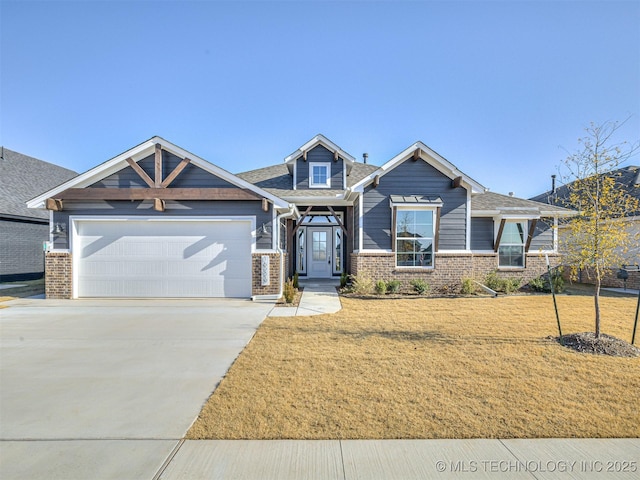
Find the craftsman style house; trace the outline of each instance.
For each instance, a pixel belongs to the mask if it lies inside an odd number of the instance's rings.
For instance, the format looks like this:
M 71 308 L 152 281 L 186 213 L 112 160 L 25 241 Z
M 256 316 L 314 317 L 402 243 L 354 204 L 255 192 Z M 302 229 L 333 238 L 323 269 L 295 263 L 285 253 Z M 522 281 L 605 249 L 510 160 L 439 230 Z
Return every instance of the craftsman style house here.
M 361 162 L 322 135 L 317 135 L 276 165 L 234 175 L 157 136 L 28 202 L 30 208 L 45 208 L 51 211 L 51 248 L 46 257 L 47 295 L 53 298 L 106 297 L 279 297 L 285 279 L 296 272 L 303 278 L 331 278 L 347 273 L 375 279 L 398 279 L 406 286 L 411 279 L 422 278 L 436 288 L 457 289 L 463 277 L 480 277 L 491 271 L 528 280 L 541 274 L 545 268 L 544 253 L 558 263 L 555 225 L 560 217 L 573 214 L 569 209 L 492 193 L 421 142 L 413 144 L 380 167 Z

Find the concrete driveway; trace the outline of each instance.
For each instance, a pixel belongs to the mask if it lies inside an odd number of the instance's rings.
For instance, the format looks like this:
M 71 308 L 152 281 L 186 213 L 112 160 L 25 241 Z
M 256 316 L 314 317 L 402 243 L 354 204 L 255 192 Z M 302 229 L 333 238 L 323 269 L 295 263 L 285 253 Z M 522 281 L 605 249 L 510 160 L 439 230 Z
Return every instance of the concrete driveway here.
M 274 304 L 236 300 L 84 300 L 66 301 L 21 299 L 6 303 L 10 308 L 0 309 L 0 478 L 153 478 L 197 416 L 203 404 L 269 312 Z

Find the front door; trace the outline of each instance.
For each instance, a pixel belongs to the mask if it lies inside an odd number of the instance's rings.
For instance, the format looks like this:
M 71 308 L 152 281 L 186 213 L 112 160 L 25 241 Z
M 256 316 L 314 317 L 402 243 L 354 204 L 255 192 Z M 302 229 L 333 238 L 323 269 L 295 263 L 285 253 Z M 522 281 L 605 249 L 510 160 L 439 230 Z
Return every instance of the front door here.
M 307 230 L 307 243 L 308 247 L 307 252 L 308 258 L 307 262 L 308 268 L 308 276 L 318 278 L 327 278 L 332 276 L 332 228 L 327 228 L 309 227 Z

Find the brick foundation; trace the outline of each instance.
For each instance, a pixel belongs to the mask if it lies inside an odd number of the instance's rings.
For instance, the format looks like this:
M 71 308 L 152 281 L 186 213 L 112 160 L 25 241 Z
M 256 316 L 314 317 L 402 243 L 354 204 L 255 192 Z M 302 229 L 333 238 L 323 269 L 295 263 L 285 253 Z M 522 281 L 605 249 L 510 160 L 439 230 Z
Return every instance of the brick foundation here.
M 263 295 L 277 295 L 280 291 L 280 286 L 281 282 L 280 275 L 280 255 L 276 253 L 263 254 L 259 253 L 254 253 L 252 256 L 252 296 Z M 269 274 L 270 280 L 269 285 L 263 286 L 261 284 L 262 275 L 261 274 L 261 258 L 263 255 L 270 256 L 269 269 Z M 286 275 L 287 261 L 287 256 L 285 253 L 284 266 Z
M 45 294 L 47 299 L 71 299 L 73 294 L 72 283 L 73 283 L 72 270 L 72 255 L 69 253 L 48 252 L 45 257 Z
M 380 280 L 388 281 L 393 279 L 400 280 L 403 290 L 407 291 L 411 289 L 410 282 L 415 279 L 423 279 L 436 291 L 452 293 L 459 292 L 463 278 L 473 278 L 481 281 L 489 273 L 497 271 L 499 277 L 520 279 L 523 284 L 541 275 L 547 271 L 545 258 L 537 253 L 527 255 L 526 262 L 527 268 L 511 270 L 498 270 L 498 254 L 459 254 L 437 253 L 435 257 L 435 268 L 431 269 L 414 268 L 399 268 L 395 266 L 395 255 L 391 253 L 359 253 L 351 255 L 351 274 L 356 275 L 361 275 L 375 281 Z M 559 256 L 553 255 L 549 257 L 552 266 L 559 265 Z

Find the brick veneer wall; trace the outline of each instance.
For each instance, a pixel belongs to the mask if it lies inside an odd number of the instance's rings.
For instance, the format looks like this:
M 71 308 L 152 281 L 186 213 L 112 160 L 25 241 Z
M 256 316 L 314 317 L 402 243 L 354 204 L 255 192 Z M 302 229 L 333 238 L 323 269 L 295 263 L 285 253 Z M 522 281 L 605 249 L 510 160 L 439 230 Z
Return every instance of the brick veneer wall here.
M 622 279 L 618 279 L 617 276 L 619 269 L 611 269 L 602 280 L 602 287 L 624 288 L 625 283 Z M 569 267 L 566 267 L 564 271 L 564 276 L 565 280 L 577 283 L 591 284 L 595 284 L 595 277 L 589 272 L 585 270 L 579 275 L 577 279 L 571 279 L 571 272 Z M 626 284 L 626 289 L 640 289 L 640 272 L 628 272 L 629 274 Z
M 281 280 L 280 277 L 280 255 L 277 253 L 267 253 L 269 254 L 254 253 L 252 256 L 252 295 L 277 295 L 280 291 Z M 269 272 L 270 276 L 270 284 L 266 286 L 261 286 L 261 257 L 267 254 L 270 258 Z M 284 263 L 285 273 L 286 275 L 287 261 L 287 255 L 285 254 Z
M 498 260 L 497 254 L 459 254 L 437 253 L 435 259 L 435 268 L 431 269 L 396 268 L 395 263 L 395 255 L 391 253 L 354 253 L 351 257 L 352 274 L 367 277 L 375 281 L 380 280 L 388 281 L 392 279 L 400 280 L 403 290 L 409 290 L 411 281 L 415 279 L 423 279 L 435 290 L 451 292 L 459 291 L 463 278 L 473 278 L 481 281 L 489 273 L 497 270 L 499 277 L 508 278 L 519 278 L 523 284 L 541 275 L 546 272 L 546 259 L 537 253 L 527 254 L 526 262 L 527 268 L 514 270 L 498 270 Z M 550 258 L 550 263 L 554 266 L 559 264 L 559 256 L 553 254 Z
M 72 285 L 72 257 L 70 253 L 66 253 L 48 252 L 45 257 L 45 294 L 47 299 L 71 299 L 73 294 Z
M 49 225 L 26 222 L 0 220 L 0 267 L 0 281 L 16 281 L 42 278 L 44 271 L 44 261 L 43 242 L 49 240 Z

